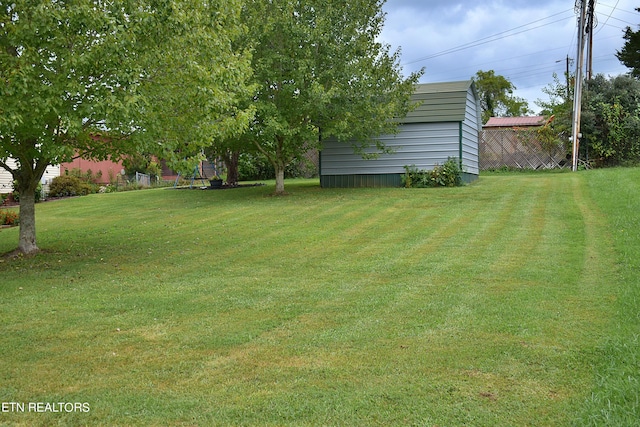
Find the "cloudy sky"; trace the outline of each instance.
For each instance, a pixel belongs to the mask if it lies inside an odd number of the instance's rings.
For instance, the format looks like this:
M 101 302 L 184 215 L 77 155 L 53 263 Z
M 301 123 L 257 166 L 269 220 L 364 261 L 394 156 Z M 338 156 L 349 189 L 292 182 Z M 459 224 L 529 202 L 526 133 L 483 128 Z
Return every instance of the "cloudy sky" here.
M 574 0 L 388 0 L 383 9 L 388 13 L 381 39 L 394 48 L 402 48 L 401 61 L 405 74 L 425 67 L 425 73 L 420 82 L 434 82 L 464 80 L 472 77 L 479 70 L 494 70 L 497 74 L 507 77 L 517 88 L 515 95 L 527 99 L 530 107 L 536 112 L 540 109 L 534 102 L 538 99 L 549 100 L 540 90 L 553 81 L 553 72 L 564 78 L 567 56 L 573 60 L 577 57 L 577 16 Z M 628 71 L 614 55 L 624 44 L 623 31 L 628 25 L 637 30 L 640 23 L 640 14 L 634 10 L 640 6 L 639 0 L 596 0 L 597 26 L 594 31 L 593 58 L 594 73 L 617 75 Z M 570 67 L 575 71 L 575 62 Z

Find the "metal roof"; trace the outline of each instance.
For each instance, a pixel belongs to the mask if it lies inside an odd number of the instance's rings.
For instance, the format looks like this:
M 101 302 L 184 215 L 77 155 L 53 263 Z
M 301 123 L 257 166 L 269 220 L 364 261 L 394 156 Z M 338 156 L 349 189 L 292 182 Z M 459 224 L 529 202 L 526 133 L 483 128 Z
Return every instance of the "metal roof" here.
M 411 99 L 415 102 L 421 103 L 416 109 L 408 114 L 402 122 L 407 123 L 459 122 L 464 121 L 466 112 L 468 97 L 468 93 L 471 88 L 474 97 L 477 99 L 477 93 L 472 80 L 451 82 L 417 84 Z

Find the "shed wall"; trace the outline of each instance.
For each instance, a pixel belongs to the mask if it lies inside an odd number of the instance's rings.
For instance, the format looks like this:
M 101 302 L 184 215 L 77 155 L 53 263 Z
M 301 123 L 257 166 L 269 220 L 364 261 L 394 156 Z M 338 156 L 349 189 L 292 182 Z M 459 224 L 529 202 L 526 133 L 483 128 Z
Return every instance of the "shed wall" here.
M 459 157 L 459 142 L 460 130 L 459 123 L 410 123 L 401 125 L 401 131 L 396 135 L 385 135 L 379 138 L 386 146 L 395 151 L 390 154 L 381 154 L 378 158 L 365 160 L 359 155 L 354 153 L 352 147 L 348 144 L 330 140 L 324 142 L 321 154 L 321 175 L 342 175 L 401 174 L 405 172 L 404 166 L 413 165 L 420 169 L 432 169 L 438 164 L 443 164 L 450 157 Z M 374 149 L 369 149 L 367 153 L 375 153 Z
M 455 157 L 462 159 L 463 170 L 468 174 L 479 175 L 479 152 L 478 148 L 479 142 L 479 137 L 482 127 L 480 106 L 471 89 L 467 93 L 465 118 L 461 125 L 461 137 L 462 152 Z
M 391 186 L 400 184 L 400 177 L 405 171 L 404 167 L 414 165 L 419 169 L 430 170 L 446 161 L 450 156 L 461 160 L 466 182 L 477 178 L 479 171 L 478 146 L 480 133 L 482 126 L 479 102 L 473 84 L 469 82 L 444 83 L 418 85 L 411 100 L 421 103 L 401 121 L 398 135 L 384 135 L 378 139 L 393 152 L 389 154 L 380 154 L 377 158 L 366 160 L 360 155 L 354 153 L 351 145 L 330 140 L 324 141 L 320 159 L 320 178 L 322 187 L 367 186 Z M 375 148 L 364 151 L 369 154 L 375 153 Z

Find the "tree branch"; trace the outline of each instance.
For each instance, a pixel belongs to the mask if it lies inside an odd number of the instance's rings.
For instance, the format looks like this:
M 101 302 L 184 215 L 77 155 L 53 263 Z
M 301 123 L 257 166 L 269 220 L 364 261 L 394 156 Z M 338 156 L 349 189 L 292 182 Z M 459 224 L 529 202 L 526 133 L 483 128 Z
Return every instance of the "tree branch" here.
M 14 174 L 14 170 L 8 166 L 8 164 L 2 161 L 0 161 L 0 167 L 1 167 L 13 175 Z

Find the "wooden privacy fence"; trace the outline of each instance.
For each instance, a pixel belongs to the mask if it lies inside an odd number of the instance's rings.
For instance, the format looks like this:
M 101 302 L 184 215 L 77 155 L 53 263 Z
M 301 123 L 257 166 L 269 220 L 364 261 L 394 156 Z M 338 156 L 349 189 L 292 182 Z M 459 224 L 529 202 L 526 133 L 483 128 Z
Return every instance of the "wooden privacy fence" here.
M 481 170 L 495 169 L 506 167 L 520 169 L 547 169 L 562 168 L 570 164 L 566 158 L 566 149 L 560 145 L 545 149 L 537 139 L 535 132 L 510 128 L 501 128 L 499 129 L 486 129 L 480 132 L 479 151 L 479 162 Z

